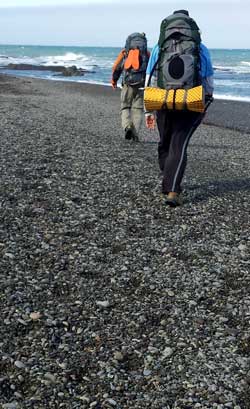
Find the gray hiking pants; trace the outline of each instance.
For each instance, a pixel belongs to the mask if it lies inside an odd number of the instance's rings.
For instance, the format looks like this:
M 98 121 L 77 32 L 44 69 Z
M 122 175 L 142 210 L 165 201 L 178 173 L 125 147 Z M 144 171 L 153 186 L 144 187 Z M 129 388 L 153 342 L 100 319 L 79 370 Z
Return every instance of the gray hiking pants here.
M 121 93 L 121 120 L 123 131 L 128 127 L 133 127 L 135 131 L 137 136 L 141 127 L 143 116 L 144 111 L 143 94 L 143 90 L 137 87 L 133 87 L 128 85 L 123 85 Z
M 182 112 L 162 110 L 157 112 L 157 124 L 160 136 L 160 141 L 158 145 L 158 154 L 159 166 L 163 174 L 162 187 L 162 192 L 165 193 L 174 192 L 181 193 L 181 184 L 186 166 L 187 162 L 187 148 L 191 137 L 194 132 L 203 119 L 204 115 L 199 113 L 183 111 Z

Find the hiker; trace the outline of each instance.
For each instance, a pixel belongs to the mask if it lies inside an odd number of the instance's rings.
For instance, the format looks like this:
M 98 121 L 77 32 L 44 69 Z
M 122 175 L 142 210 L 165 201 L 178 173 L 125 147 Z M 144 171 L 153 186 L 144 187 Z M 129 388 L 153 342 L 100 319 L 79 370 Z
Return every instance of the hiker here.
M 143 89 L 145 81 L 147 64 L 150 54 L 147 49 L 147 41 L 145 33 L 134 33 L 129 35 L 126 41 L 125 47 L 119 54 L 113 66 L 111 82 L 113 89 L 117 88 L 117 82 L 122 74 L 121 107 L 121 121 L 122 127 L 125 133 L 125 139 L 137 141 L 139 140 L 139 131 L 142 123 L 144 107 L 143 104 Z
M 213 88 L 213 69 L 208 49 L 201 42 L 200 33 L 199 28 L 194 20 L 190 18 L 188 10 L 176 10 L 173 14 L 162 21 L 159 40 L 157 45 L 153 48 L 147 68 L 146 87 L 151 82 L 151 86 L 167 90 L 172 89 L 175 98 L 176 93 L 176 89 L 182 89 L 189 90 L 201 84 L 204 90 L 207 107 L 212 100 Z M 163 176 L 162 183 L 162 192 L 166 204 L 172 207 L 178 206 L 182 204 L 181 193 L 182 189 L 181 184 L 186 166 L 187 162 L 187 150 L 188 144 L 192 135 L 203 119 L 205 113 L 193 112 L 186 110 L 177 110 L 164 108 L 155 112 L 145 112 L 146 118 L 146 127 L 154 130 L 156 122 L 160 138 L 158 146 L 158 156 L 159 166 Z

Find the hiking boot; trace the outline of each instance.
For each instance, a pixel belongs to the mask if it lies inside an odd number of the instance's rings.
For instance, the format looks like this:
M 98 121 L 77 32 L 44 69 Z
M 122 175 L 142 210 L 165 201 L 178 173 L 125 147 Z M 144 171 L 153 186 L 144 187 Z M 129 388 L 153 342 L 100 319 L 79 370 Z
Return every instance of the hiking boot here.
M 134 139 L 135 135 L 134 136 L 133 128 L 130 126 L 126 128 L 125 131 L 125 139 L 128 140 Z
M 183 205 L 182 204 L 182 200 L 180 194 L 175 192 L 169 192 L 167 196 L 166 195 L 165 204 L 166 204 L 171 207 L 175 207 Z
M 137 136 L 134 132 L 133 134 L 133 138 L 134 142 L 139 142 L 139 139 L 138 134 Z

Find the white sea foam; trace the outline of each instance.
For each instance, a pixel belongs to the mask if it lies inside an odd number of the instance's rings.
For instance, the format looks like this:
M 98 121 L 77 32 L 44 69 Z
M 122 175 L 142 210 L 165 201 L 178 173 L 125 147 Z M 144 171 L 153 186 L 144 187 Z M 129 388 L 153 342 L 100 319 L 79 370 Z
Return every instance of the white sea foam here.
M 227 67 L 219 65 L 215 65 L 212 67 L 216 70 L 223 71 L 228 71 L 232 70 L 233 67 L 228 67 L 227 65 Z
M 69 52 L 64 55 L 52 56 L 43 57 L 43 64 L 46 65 L 57 65 L 70 66 L 74 65 L 78 67 L 79 68 L 86 68 L 84 67 L 86 64 L 92 66 L 94 62 L 90 60 L 92 59 L 83 54 L 77 54 L 70 52 Z
M 108 86 L 111 87 L 111 84 L 106 82 L 98 81 L 88 80 L 84 79 L 86 80 L 78 79 L 76 82 L 73 78 L 69 79 L 71 78 L 55 77 L 56 76 L 52 77 L 48 77 L 46 78 L 55 81 L 61 81 L 68 82 L 66 81 L 81 83 L 96 85 Z M 118 83 L 117 88 L 121 88 L 121 84 L 120 86 Z
M 24 56 L 17 56 L 19 57 L 0 55 L 0 66 L 5 66 L 11 63 L 14 64 L 27 64 L 36 65 L 55 66 L 59 65 L 66 66 L 70 66 L 74 65 L 78 68 L 84 68 L 91 69 L 97 65 L 98 65 L 98 60 L 81 53 L 77 54 L 72 52 L 69 52 L 63 55 L 45 56 L 34 57 Z M 109 66 L 109 63 L 105 62 L 105 66 Z
M 214 65 L 215 72 L 218 71 L 222 72 L 226 72 L 234 74 L 246 74 L 250 73 L 250 63 L 245 62 L 245 64 L 241 63 L 241 65 L 232 66 L 228 66 Z
M 237 78 L 233 79 L 235 80 L 225 79 L 215 79 L 215 86 L 221 86 L 229 88 L 235 88 L 233 89 L 239 88 L 243 88 L 244 86 L 244 89 L 249 88 L 250 88 L 250 82 L 246 82 L 245 80 L 244 84 L 242 81 L 237 81 Z
M 216 94 L 215 92 L 214 97 L 215 99 L 219 99 L 235 101 L 250 102 L 250 97 L 239 96 L 224 94 Z
M 19 57 L 7 56 L 9 57 L 3 56 L 1 54 L 0 59 L 0 66 L 5 66 L 9 64 L 20 64 L 18 63 L 27 64 L 33 64 L 35 65 L 39 63 L 35 61 L 34 58 L 25 56 L 23 57 Z

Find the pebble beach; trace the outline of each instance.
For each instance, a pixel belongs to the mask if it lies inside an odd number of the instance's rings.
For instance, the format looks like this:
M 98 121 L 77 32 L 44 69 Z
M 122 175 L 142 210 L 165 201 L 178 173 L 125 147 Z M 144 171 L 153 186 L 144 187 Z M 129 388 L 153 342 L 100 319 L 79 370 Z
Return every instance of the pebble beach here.
M 249 163 L 250 153 L 250 103 L 216 100 L 209 109 L 204 121 L 192 137 L 188 152 L 188 163 L 184 183 L 184 206 L 174 209 L 167 208 L 160 194 L 160 178 L 157 160 L 157 133 L 143 129 L 140 144 L 125 140 L 120 126 L 119 107 L 119 91 L 106 86 L 23 78 L 0 75 L 0 372 L 0 408 L 5 409 L 104 409 L 108 408 L 127 409 L 250 409 L 250 229 L 249 207 L 250 191 Z

